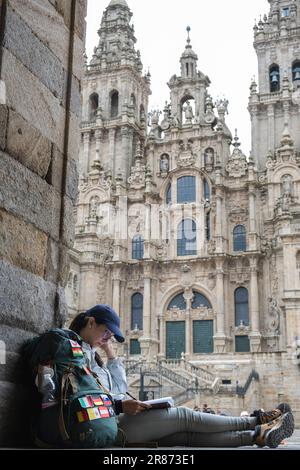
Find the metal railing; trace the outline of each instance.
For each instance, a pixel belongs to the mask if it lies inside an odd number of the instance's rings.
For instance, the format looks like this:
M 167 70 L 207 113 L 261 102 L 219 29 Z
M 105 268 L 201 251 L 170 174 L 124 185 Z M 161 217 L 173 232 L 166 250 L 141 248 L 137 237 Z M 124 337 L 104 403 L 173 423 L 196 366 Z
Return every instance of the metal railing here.
M 253 369 L 252 370 L 248 377 L 244 386 L 241 386 L 237 385 L 236 388 L 236 394 L 239 396 L 244 397 L 246 394 L 253 380 L 258 381 L 259 381 L 259 376 L 258 372 Z

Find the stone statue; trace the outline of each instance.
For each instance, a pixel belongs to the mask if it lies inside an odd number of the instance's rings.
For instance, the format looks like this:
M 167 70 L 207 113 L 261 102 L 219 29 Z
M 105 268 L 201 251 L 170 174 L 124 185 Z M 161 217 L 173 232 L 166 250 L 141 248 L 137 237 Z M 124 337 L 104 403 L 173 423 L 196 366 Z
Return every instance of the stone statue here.
M 214 162 L 214 153 L 213 149 L 209 148 L 205 150 L 205 166 L 213 166 Z
M 288 212 L 290 207 L 290 195 L 286 193 L 285 192 L 282 196 L 281 203 L 282 211 L 284 211 Z
M 191 122 L 194 116 L 192 106 L 191 106 L 189 101 L 187 101 L 186 104 L 185 108 L 184 106 L 185 117 L 187 122 Z
M 292 176 L 290 175 L 286 175 L 282 177 L 282 191 L 283 195 L 289 195 L 289 197 L 292 193 Z
M 98 204 L 99 204 L 99 200 L 97 196 L 95 196 L 91 198 L 90 203 L 90 208 L 89 217 L 92 218 L 96 218 L 97 214 Z
M 169 160 L 167 156 L 165 154 L 161 156 L 160 165 L 160 169 L 162 173 L 167 173 L 169 170 Z

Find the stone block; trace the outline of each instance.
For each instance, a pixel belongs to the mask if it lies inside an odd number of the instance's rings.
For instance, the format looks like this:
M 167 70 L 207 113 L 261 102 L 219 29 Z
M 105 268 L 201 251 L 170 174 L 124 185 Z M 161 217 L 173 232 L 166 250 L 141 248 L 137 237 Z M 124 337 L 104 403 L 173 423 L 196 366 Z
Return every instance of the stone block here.
M 55 284 L 46 281 L 30 273 L 15 267 L 1 260 L 0 263 L 0 301 L 1 305 L 0 316 L 0 323 L 12 327 L 17 327 L 24 330 L 36 333 L 42 333 L 51 327 L 58 326 L 65 321 L 65 302 L 63 293 L 59 290 Z
M 1 323 L 0 328 L 0 340 L 4 341 L 7 352 L 11 352 L 20 353 L 20 349 L 23 345 L 25 341 L 31 339 L 37 334 L 32 332 L 23 330 L 15 326 L 11 327 Z
M 14 55 L 4 48 L 2 60 L 2 79 L 5 81 L 7 94 L 7 105 L 12 108 L 21 115 L 24 119 L 41 132 L 41 134 L 57 145 L 60 150 L 63 151 L 64 141 L 65 117 L 65 111 L 60 102 L 47 87 L 20 62 Z
M 58 149 L 55 145 L 53 145 L 52 154 L 51 168 L 47 177 L 47 182 L 55 187 L 58 192 L 61 192 L 62 186 L 63 157 L 63 155 Z M 67 172 L 66 189 L 65 187 L 66 194 L 72 201 L 75 204 L 78 194 L 78 175 L 77 166 L 75 161 L 69 157 L 67 164 Z
M 87 13 L 87 4 L 86 0 L 76 0 L 75 23 L 75 30 L 78 35 L 82 40 L 85 38 L 86 26 L 85 18 Z M 71 0 L 56 0 L 55 5 L 58 11 L 63 17 L 66 25 L 70 29 L 71 19 Z
M 18 445 L 28 445 L 30 442 L 30 437 L 31 407 L 29 406 L 30 400 L 30 396 L 29 389 L 19 384 L 14 384 L 10 382 L 2 381 L 0 383 L 0 420 L 1 424 L 0 429 L 0 438 L 1 446 L 10 446 L 15 447 Z
M 56 56 L 60 61 L 66 71 L 68 67 L 69 41 L 69 31 L 64 21 L 64 19 L 58 12 L 55 7 L 55 2 L 47 2 L 44 0 L 36 0 L 33 2 L 28 2 L 28 0 L 9 0 L 10 5 L 28 25 L 34 33 Z M 78 76 L 74 69 L 74 74 L 80 79 L 80 75 Z
M 84 40 L 80 39 L 75 33 L 74 37 L 74 41 L 73 48 L 74 46 L 73 67 L 73 74 L 75 75 L 77 79 L 81 81 L 83 79 L 84 75 L 84 67 L 85 63 L 84 60 L 85 44 Z
M 63 245 L 56 242 L 49 238 L 48 243 L 48 249 L 46 267 L 45 275 L 45 279 L 50 282 L 56 283 L 57 279 L 61 285 L 65 286 L 67 282 L 69 270 L 69 259 L 68 248 Z M 60 260 L 58 259 L 60 255 Z
M 33 224 L 39 229 L 50 235 L 55 239 L 59 239 L 59 218 L 61 202 L 60 196 L 52 186 L 48 185 L 45 181 L 18 162 L 4 153 L 0 151 L 0 205 L 7 211 L 19 216 Z
M 20 354 L 9 352 L 7 352 L 6 356 L 6 360 L 7 360 L 6 364 L 0 367 L 0 382 L 5 381 L 17 383 L 21 383 L 24 379 L 24 363 L 21 358 Z
M 37 229 L 32 225 L 17 217 L 1 209 L 0 210 L 0 257 L 6 260 L 10 263 L 25 270 L 27 270 L 39 276 L 43 277 L 45 269 L 47 248 L 47 235 L 43 232 Z
M 14 111 L 10 110 L 9 114 L 7 140 L 7 144 L 6 148 L 9 154 L 15 158 L 28 168 L 40 176 L 44 178 L 48 171 L 51 160 L 51 142 L 36 129 L 27 123 L 27 121 Z
M 4 38 L 4 46 L 10 51 L 57 97 L 62 101 L 64 89 L 64 84 L 66 80 L 66 73 L 60 61 L 46 45 L 38 38 L 27 24 L 23 21 L 21 17 L 10 8 L 7 8 L 6 23 Z
M 63 205 L 64 203 L 64 223 L 63 230 L 62 243 L 68 247 L 68 248 L 72 248 L 74 243 L 75 231 L 75 217 L 73 208 L 74 208 L 72 201 L 66 196 L 65 195 Z
M 72 78 L 71 92 L 70 107 L 72 113 L 73 113 L 80 119 L 82 114 L 81 97 L 80 87 L 80 83 L 78 79 L 73 75 Z M 81 65 L 84 66 L 84 64 Z
M 79 177 L 76 163 L 73 159 L 69 159 L 68 164 L 67 174 L 66 189 L 66 193 L 73 203 L 74 204 L 76 203 L 78 195 L 78 191 Z
M 8 110 L 7 106 L 0 104 L 0 150 L 4 150 L 6 145 L 7 121 L 8 121 Z
M 70 117 L 69 138 L 69 144 L 68 153 L 77 163 L 79 155 L 80 133 L 80 118 L 73 114 L 75 113 L 70 113 Z

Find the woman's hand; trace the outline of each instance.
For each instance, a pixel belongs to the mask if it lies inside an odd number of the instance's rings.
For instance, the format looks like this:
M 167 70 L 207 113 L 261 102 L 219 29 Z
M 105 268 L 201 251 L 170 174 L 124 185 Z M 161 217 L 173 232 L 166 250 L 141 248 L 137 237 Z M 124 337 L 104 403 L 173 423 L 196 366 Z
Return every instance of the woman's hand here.
M 122 403 L 123 412 L 126 414 L 133 416 L 138 414 L 143 411 L 147 410 L 151 408 L 151 405 L 145 403 L 137 400 L 123 400 Z
M 117 357 L 113 347 L 113 344 L 110 340 L 98 346 L 106 353 L 108 359 L 114 359 Z

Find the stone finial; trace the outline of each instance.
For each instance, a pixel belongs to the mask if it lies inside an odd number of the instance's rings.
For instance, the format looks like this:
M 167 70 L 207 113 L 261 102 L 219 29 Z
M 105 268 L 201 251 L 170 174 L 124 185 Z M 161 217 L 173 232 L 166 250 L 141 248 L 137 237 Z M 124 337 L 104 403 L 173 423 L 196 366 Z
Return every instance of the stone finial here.
M 232 144 L 237 150 L 241 145 L 237 132 L 237 128 L 236 127 L 235 132 L 234 143 Z

